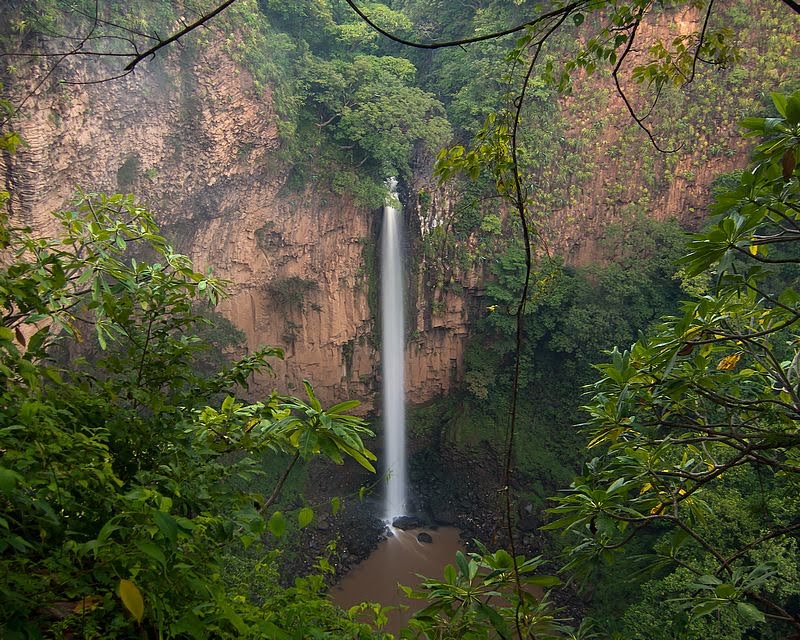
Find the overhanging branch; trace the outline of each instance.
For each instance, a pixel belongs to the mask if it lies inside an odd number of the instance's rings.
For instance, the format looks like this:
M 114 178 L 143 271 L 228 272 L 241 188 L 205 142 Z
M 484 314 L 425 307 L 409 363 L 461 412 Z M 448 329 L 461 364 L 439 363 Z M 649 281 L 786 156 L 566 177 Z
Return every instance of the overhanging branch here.
M 799 14 L 800 14 L 800 3 L 799 3 L 794 0 L 782 0 L 782 2 L 792 9 L 794 11 Z
M 423 49 L 435 49 L 453 47 L 500 38 L 523 30 L 553 18 L 565 18 L 578 9 L 584 7 L 590 7 L 592 3 L 587 0 L 580 0 L 544 14 L 536 18 L 506 29 L 483 35 L 454 40 L 427 43 L 409 40 L 400 37 L 387 31 L 376 24 L 357 6 L 354 0 L 345 0 L 358 16 L 372 28 L 384 36 L 393 41 L 406 46 Z
M 155 45 L 143 52 L 136 55 L 124 69 L 124 71 L 129 72 L 133 71 L 137 65 L 145 59 L 153 56 L 156 52 L 165 47 L 178 40 L 192 31 L 204 25 L 210 20 L 232 5 L 237 0 L 226 0 L 212 11 L 203 15 L 194 22 L 181 29 L 168 38 L 161 40 Z

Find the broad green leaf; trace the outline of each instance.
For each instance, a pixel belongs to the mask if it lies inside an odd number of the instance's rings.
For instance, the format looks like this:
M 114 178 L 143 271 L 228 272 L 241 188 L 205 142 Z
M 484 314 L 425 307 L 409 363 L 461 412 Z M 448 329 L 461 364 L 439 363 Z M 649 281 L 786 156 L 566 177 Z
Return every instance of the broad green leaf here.
M 174 545 L 177 540 L 178 526 L 175 520 L 167 513 L 161 511 L 153 512 L 153 518 L 163 535 Z
M 366 457 L 359 452 L 352 449 L 348 449 L 348 454 L 352 457 L 363 467 L 372 473 L 376 473 L 374 466 L 368 461 Z
M 747 602 L 737 602 L 737 609 L 739 614 L 749 622 L 758 622 L 762 623 L 765 622 L 765 614 L 752 604 Z
M 246 636 L 250 631 L 250 629 L 239 614 L 234 610 L 228 602 L 224 600 L 221 600 L 219 605 L 225 618 L 229 622 L 235 627 L 240 636 Z
M 281 629 L 273 623 L 269 621 L 266 621 L 258 624 L 259 631 L 264 633 L 265 640 L 293 640 L 292 636 Z
M 273 513 L 268 522 L 268 529 L 276 538 L 280 538 L 285 534 L 287 525 L 286 520 L 280 510 Z
M 361 404 L 359 400 L 349 400 L 334 405 L 329 408 L 326 413 L 331 414 L 343 413 L 351 410 L 357 407 Z
M 697 582 L 703 585 L 708 585 L 715 586 L 721 584 L 721 580 L 715 576 L 709 575 L 703 575 L 696 578 Z
M 793 126 L 800 124 L 800 93 L 797 93 L 790 97 L 787 102 L 785 116 L 788 123 Z
M 298 523 L 300 528 L 304 528 L 310 524 L 314 517 L 314 513 L 312 509 L 308 507 L 302 507 L 298 513 Z
M 719 598 L 726 599 L 731 598 L 735 595 L 737 591 L 735 587 L 730 584 L 724 583 L 717 586 L 714 591 L 715 595 Z
M 468 562 L 465 556 L 462 551 L 457 551 L 455 557 L 456 563 L 460 572 L 465 578 L 469 578 L 469 569 Z
M 513 568 L 513 559 L 511 555 L 507 551 L 503 549 L 499 549 L 494 555 L 495 562 L 497 567 L 504 569 L 509 569 Z
M 304 379 L 303 382 L 311 407 L 318 412 L 322 411 L 321 405 L 314 392 L 311 384 L 308 380 Z
M 0 466 L 0 493 L 11 493 L 16 487 L 17 483 L 23 481 L 23 476 L 14 471 Z
M 503 639 L 512 637 L 509 632 L 508 626 L 500 614 L 491 606 L 480 602 L 478 610 L 480 615 L 487 617 L 492 626 Z
M 171 633 L 180 634 L 187 633 L 193 638 L 200 640 L 207 638 L 207 626 L 193 613 L 188 613 L 170 626 Z
M 557 576 L 531 576 L 529 577 L 524 577 L 523 581 L 528 584 L 546 588 L 560 585 L 562 582 Z
M 785 118 L 787 115 L 786 111 L 787 103 L 787 98 L 783 95 L 779 93 L 775 92 L 771 92 L 770 94 L 774 105 L 776 109 L 781 116 Z
M 166 568 L 167 561 L 164 553 L 156 544 L 147 541 L 137 540 L 135 543 L 136 547 L 151 558 L 155 560 L 164 568 Z
M 706 600 L 698 604 L 692 608 L 692 615 L 699 617 L 702 617 L 720 609 L 723 604 L 723 601 L 717 600 Z
M 232 408 L 234 404 L 235 400 L 231 395 L 226 396 L 221 405 L 221 413 L 225 413 L 229 412 Z

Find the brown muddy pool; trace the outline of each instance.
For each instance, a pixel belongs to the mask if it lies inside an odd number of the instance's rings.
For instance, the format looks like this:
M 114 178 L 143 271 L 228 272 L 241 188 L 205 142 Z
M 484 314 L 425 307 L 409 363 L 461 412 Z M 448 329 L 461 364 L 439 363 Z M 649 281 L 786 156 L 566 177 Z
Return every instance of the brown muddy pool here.
M 356 604 L 367 601 L 393 606 L 408 606 L 406 610 L 399 609 L 389 613 L 389 622 L 383 631 L 397 634 L 414 612 L 425 606 L 425 601 L 408 599 L 398 587 L 398 583 L 416 588 L 421 582 L 418 573 L 430 578 L 442 579 L 444 566 L 448 564 L 455 564 L 455 552 L 463 549 L 458 528 L 442 527 L 434 530 L 427 529 L 393 530 L 394 536 L 385 539 L 370 556 L 352 569 L 331 589 L 330 594 L 335 603 L 346 609 Z M 423 532 L 431 536 L 432 542 L 428 543 L 418 542 L 417 535 Z

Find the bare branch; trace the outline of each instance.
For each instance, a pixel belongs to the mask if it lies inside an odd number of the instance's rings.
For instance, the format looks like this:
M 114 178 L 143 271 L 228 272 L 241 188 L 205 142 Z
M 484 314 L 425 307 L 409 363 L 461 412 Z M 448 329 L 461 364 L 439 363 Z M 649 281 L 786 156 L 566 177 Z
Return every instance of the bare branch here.
M 520 172 L 518 138 L 522 111 L 526 94 L 533 72 L 545 43 L 552 33 L 561 26 L 569 13 L 560 14 L 535 44 L 534 53 L 529 64 L 521 89 L 514 101 L 514 116 L 511 139 L 512 149 L 512 165 L 515 194 L 515 205 L 522 228 L 525 251 L 525 278 L 517 309 L 515 321 L 515 354 L 512 388 L 512 392 L 503 481 L 504 488 L 506 525 L 513 565 L 516 591 L 518 598 L 515 614 L 515 624 L 518 636 L 522 640 L 523 636 L 520 621 L 520 610 L 523 600 L 523 595 L 515 549 L 512 518 L 511 475 L 519 393 L 524 320 L 524 316 L 532 272 L 532 235 L 527 214 L 526 195 L 523 190 Z
M 136 55 L 124 69 L 127 73 L 133 71 L 137 65 L 145 59 L 152 56 L 161 49 L 178 40 L 192 31 L 202 26 L 233 4 L 237 0 L 226 0 L 212 11 L 203 15 L 194 22 L 185 26 L 184 28 L 176 32 L 171 36 L 163 40 L 159 38 L 157 44 L 143 52 Z
M 745 555 L 748 551 L 769 540 L 778 537 L 795 533 L 800 529 L 800 522 L 795 522 L 794 524 L 771 531 L 763 535 L 740 549 L 728 558 L 720 569 L 724 569 L 737 559 Z
M 637 31 L 643 17 L 644 7 L 642 7 L 631 29 L 624 51 L 620 56 L 613 70 L 612 75 L 618 95 L 621 97 L 630 115 L 635 122 L 647 135 L 655 149 L 662 153 L 674 153 L 680 150 L 683 145 L 680 145 L 674 149 L 663 149 L 658 143 L 649 128 L 644 124 L 643 119 L 638 116 L 632 106 L 619 81 L 619 72 L 624 62 L 631 51 L 634 43 Z M 648 112 L 647 118 L 655 105 L 653 105 Z
M 275 486 L 271 495 L 265 503 L 259 510 L 262 515 L 266 513 L 268 509 L 272 506 L 279 497 L 283 487 L 290 474 L 300 457 L 300 451 L 297 450 Z
M 772 259 L 761 256 L 757 254 L 753 254 L 749 251 L 735 244 L 731 243 L 729 247 L 745 255 L 749 258 L 763 263 L 774 264 L 796 264 L 800 263 L 800 258 L 791 258 L 777 259 L 779 258 Z
M 794 11 L 799 14 L 800 14 L 800 3 L 799 3 L 794 0 L 782 0 L 784 3 Z
M 694 80 L 696 73 L 696 68 L 699 57 L 699 55 L 705 40 L 705 36 L 715 0 L 710 0 L 707 9 L 700 35 L 692 62 L 692 68 L 690 76 L 686 81 L 686 85 L 690 83 Z
M 503 30 L 479 36 L 470 37 L 456 40 L 426 43 L 408 40 L 395 35 L 385 30 L 373 22 L 356 4 L 354 0 L 346 0 L 347 4 L 372 28 L 386 37 L 393 41 L 406 46 L 423 49 L 435 49 L 453 47 L 495 39 L 518 32 L 526 28 L 531 27 L 553 18 L 565 18 L 577 9 L 584 7 L 591 7 L 592 3 L 587 0 L 579 0 L 563 7 L 544 14 L 534 19 Z

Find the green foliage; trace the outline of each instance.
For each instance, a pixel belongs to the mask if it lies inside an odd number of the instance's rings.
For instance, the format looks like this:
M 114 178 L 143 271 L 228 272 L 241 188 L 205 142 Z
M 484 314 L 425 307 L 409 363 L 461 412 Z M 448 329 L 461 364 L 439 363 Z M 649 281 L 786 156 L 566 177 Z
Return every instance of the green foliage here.
M 296 276 L 289 277 L 275 280 L 269 283 L 268 288 L 270 294 L 276 303 L 283 308 L 303 308 L 306 297 L 309 293 L 314 291 L 319 287 L 316 281 Z
M 24 144 L 18 133 L 9 127 L 8 123 L 15 113 L 15 109 L 12 103 L 7 99 L 2 97 L 4 85 L 0 82 L 0 151 L 7 152 L 11 154 L 15 153 L 19 146 Z
M 237 0 L 223 16 L 232 33 L 225 41 L 225 45 L 236 60 L 241 62 L 253 75 L 257 92 L 269 91 L 278 117 L 278 127 L 282 137 L 289 143 L 296 137 L 299 116 L 303 103 L 303 86 L 296 69 L 302 66 L 306 50 L 305 42 L 292 37 L 267 19 L 261 9 L 262 4 L 254 0 Z
M 266 350 L 209 379 L 194 372 L 199 297 L 214 303 L 223 285 L 172 252 L 130 200 L 84 198 L 78 206 L 90 222 L 67 216 L 68 242 L 39 244 L 20 230 L 2 229 L 3 242 L 18 253 L 0 282 L 5 314 L 0 340 L 3 379 L 1 485 L 3 594 L 12 603 L 9 634 L 43 610 L 54 611 L 47 632 L 73 634 L 78 615 L 84 636 L 152 634 L 207 636 L 313 637 L 325 630 L 354 637 L 369 632 L 336 615 L 319 598 L 321 583 L 313 578 L 267 597 L 268 605 L 256 612 L 248 596 L 220 578 L 219 558 L 207 550 L 252 545 L 266 531 L 283 538 L 294 520 L 275 510 L 268 519 L 251 505 L 264 496 L 233 496 L 228 483 L 233 475 L 247 483 L 256 472 L 251 455 L 280 452 L 304 458 L 321 454 L 339 463 L 348 454 L 371 470 L 365 427 L 340 405 L 324 412 L 307 385 L 308 402 L 274 396 L 260 404 L 237 402 L 234 387 L 278 352 Z M 796 493 L 796 296 L 789 271 L 797 228 L 797 97 L 774 97 L 779 117 L 746 121 L 751 130 L 767 137 L 752 170 L 718 200 L 719 222 L 696 239 L 684 264 L 684 282 L 703 293 L 673 319 L 604 366 L 591 407 L 591 446 L 602 450 L 557 509 L 557 526 L 577 535 L 570 564 L 613 559 L 630 534 L 656 530 L 656 570 L 676 570 L 646 588 L 645 610 L 626 613 L 629 629 L 640 636 L 731 637 L 770 617 L 792 616 L 775 606 L 796 596 L 796 511 L 790 498 Z M 434 93 L 413 87 L 415 65 L 380 47 L 373 34 L 333 2 L 241 0 L 234 9 L 249 31 L 231 35 L 224 45 L 251 68 L 259 90 L 272 85 L 287 151 L 302 186 L 323 177 L 337 193 L 352 192 L 364 204 L 375 201 L 385 174 L 409 175 L 411 153 L 446 141 L 451 128 Z M 533 108 L 517 116 L 514 84 L 540 49 L 541 27 L 532 27 L 509 46 L 510 72 L 498 75 L 493 58 L 471 47 L 453 51 L 445 64 L 421 64 L 460 131 L 478 134 L 472 149 L 459 145 L 441 154 L 437 171 L 443 179 L 461 172 L 487 180 L 532 216 L 571 204 L 601 157 L 633 158 L 643 167 L 645 184 L 632 196 L 621 183 L 612 185 L 606 204 L 627 214 L 647 208 L 651 194 L 675 178 L 692 181 L 697 171 L 654 156 L 626 132 L 610 147 L 602 136 L 608 93 L 590 87 L 592 112 L 567 144 L 550 86 L 569 87 L 573 72 L 613 68 L 624 56 L 650 3 L 638 1 L 593 14 L 582 2 L 570 6 L 567 24 L 595 27 L 570 56 L 558 44 L 525 86 Z M 647 243 L 611 233 L 605 240 L 622 265 L 574 271 L 546 262 L 539 265 L 523 329 L 531 348 L 520 354 L 523 386 L 537 411 L 521 409 L 530 426 L 516 454 L 526 470 L 565 464 L 539 445 L 563 424 L 585 364 L 612 342 L 626 343 L 672 300 L 674 285 L 655 285 L 667 271 Z M 702 43 L 695 32 L 655 42 L 630 79 L 660 95 L 668 146 L 697 139 L 709 149 L 699 162 L 731 150 L 710 133 L 752 102 L 752 76 L 736 70 L 695 85 L 706 91 L 684 117 L 671 115 L 684 102 L 675 88 L 694 76 L 697 59 L 719 65 L 737 58 L 728 30 L 713 23 Z M 550 607 L 510 590 L 508 557 L 484 551 L 426 586 L 434 601 L 414 629 L 444 637 L 508 637 L 520 621 L 542 638 L 553 632 Z M 482 336 L 489 348 L 467 354 L 469 402 L 502 413 L 513 349 L 513 311 L 524 261 L 518 246 L 496 252 Z M 409 29 L 403 11 L 428 31 L 485 33 L 501 22 L 530 18 L 529 4 L 494 2 L 469 7 L 409 1 L 365 8 L 389 29 Z M 501 237 L 505 223 L 495 210 L 487 216 L 471 205 L 462 207 L 452 229 L 461 239 L 476 232 Z M 746 53 L 794 60 L 792 24 L 770 24 L 769 49 L 748 48 Z M 93 324 L 98 344 L 67 369 L 49 360 L 59 344 L 73 358 L 84 323 Z M 151 13 L 125 8 L 124 24 L 149 31 Z M 489 606 L 490 588 L 519 599 L 520 609 Z M 157 262 L 127 260 L 140 242 L 151 243 Z M 276 289 L 289 305 L 302 302 L 304 283 Z M 748 25 L 747 5 L 733 2 L 726 19 Z M 470 418 L 496 440 L 493 418 L 476 411 Z M 35 3 L 47 27 L 59 1 Z M 716 538 L 727 522 L 720 512 L 743 523 L 738 532 Z M 124 163 L 119 185 L 132 183 L 138 168 Z M 688 280 L 716 269 L 717 287 Z M 656 607 L 675 623 L 667 632 L 657 624 Z M 520 172 L 536 175 L 516 194 Z M 26 33 L 25 20 L 15 14 L 12 29 Z M 307 507 L 296 514 L 299 527 L 309 524 Z M 302 34 L 295 42 L 281 30 L 290 26 Z M 1 146 L 12 151 L 18 142 L 4 135 Z M 492 245 L 480 240 L 478 252 L 485 259 Z M 758 482 L 763 505 L 749 497 Z M 669 596 L 690 593 L 684 602 Z
M 462 639 L 533 637 L 545 639 L 585 637 L 581 631 L 576 635 L 556 618 L 557 610 L 541 590 L 560 584 L 559 578 L 534 573 L 544 564 L 541 557 L 526 559 L 520 556 L 515 559 L 503 549 L 491 553 L 479 543 L 480 553 L 472 553 L 466 556 L 460 551 L 456 553 L 456 565 L 445 565 L 444 580 L 425 579 L 418 591 L 403 588 L 409 597 L 429 600 L 430 604 L 413 616 L 407 629 L 403 631 L 401 638 L 433 638 Z
M 684 303 L 682 316 L 667 319 L 626 351 L 614 351 L 610 362 L 597 366 L 602 376 L 594 385 L 585 428 L 596 456 L 552 511 L 553 521 L 547 528 L 563 530 L 570 539 L 568 569 L 586 576 L 600 564 L 613 562 L 630 538 L 644 531 L 658 531 L 664 538 L 645 563 L 651 570 L 674 571 L 670 586 L 685 615 L 686 637 L 701 637 L 696 622 L 711 614 L 732 622 L 703 637 L 741 637 L 749 627 L 762 626 L 766 637 L 782 637 L 787 627 L 800 627 L 800 621 L 788 601 L 794 594 L 780 587 L 795 580 L 798 569 L 795 552 L 799 527 L 793 507 L 787 510 L 784 498 L 798 490 L 797 381 L 798 350 L 794 328 L 800 319 L 796 278 L 800 177 L 794 157 L 800 147 L 800 93 L 773 96 L 778 118 L 747 118 L 742 122 L 746 130 L 762 137 L 749 170 L 742 173 L 737 187 L 717 194 L 714 224 L 693 238 L 682 261 L 689 276 L 711 270 L 717 278 L 712 292 Z M 759 516 L 731 517 L 749 501 Z
M 455 73 L 453 84 L 465 92 L 481 86 L 483 94 L 489 90 L 495 102 L 464 128 L 465 134 L 474 137 L 470 145 L 459 144 L 441 154 L 436 167 L 440 176 L 491 174 L 502 193 L 518 196 L 508 189 L 514 182 L 511 141 L 516 121 L 516 158 L 528 223 L 546 237 L 548 223 L 539 218 L 559 210 L 559 219 L 571 225 L 590 220 L 593 210 L 603 209 L 610 218 L 648 210 L 657 197 L 663 197 L 676 180 L 691 182 L 704 173 L 713 158 L 737 156 L 741 149 L 728 133 L 742 113 L 756 110 L 769 87 L 779 86 L 791 90 L 798 71 L 795 26 L 782 7 L 741 1 L 730 7 L 713 6 L 713 15 L 701 45 L 698 33 L 687 33 L 667 18 L 674 7 L 657 16 L 643 3 L 608 6 L 601 16 L 574 4 L 566 7 L 582 17 L 576 31 L 565 24 L 548 38 L 540 52 L 537 45 L 553 22 L 531 28 L 524 36 L 500 49 L 471 46 L 465 51 L 449 51 L 441 57 L 469 58 L 468 72 Z M 618 73 L 633 109 L 641 115 L 659 147 L 680 150 L 674 154 L 659 154 L 645 133 L 630 125 L 630 115 L 617 110 L 616 88 L 608 75 L 634 34 L 638 39 L 633 48 L 652 54 L 627 60 Z M 515 22 L 504 15 L 509 10 L 496 3 L 481 17 L 498 16 L 491 24 L 497 29 Z M 636 180 L 609 180 L 605 201 L 598 201 L 597 171 L 606 176 L 629 175 Z M 632 28 L 643 8 L 646 22 L 662 20 L 667 32 Z M 526 86 L 526 100 L 517 101 L 531 55 L 539 53 Z M 493 74 L 474 72 L 476 60 L 496 67 Z M 456 131 L 463 125 L 452 110 L 455 103 L 444 100 Z M 517 8 L 527 20 L 535 16 L 535 10 L 523 3 Z M 504 50 L 513 62 L 506 68 L 496 69 Z M 571 98 L 558 100 L 558 86 L 572 94 Z M 576 70 L 596 71 L 592 80 L 581 73 L 572 77 Z M 747 14 L 746 28 L 735 16 Z M 435 21 L 446 32 L 443 17 Z M 485 85 L 489 78 L 496 83 L 491 89 Z M 694 52 L 701 58 L 694 69 Z M 703 68 L 711 61 L 714 73 Z M 476 14 L 474 32 L 480 33 Z
M 373 458 L 361 439 L 372 434 L 360 419 L 346 413 L 358 403 L 348 402 L 323 410 L 307 383 L 308 402 L 275 394 L 265 401 L 247 404 L 234 398 L 253 372 L 269 370 L 267 358 L 281 356 L 280 349 L 262 349 L 209 375 L 196 370 L 197 355 L 210 346 L 201 342 L 197 329 L 209 320 L 198 304 L 216 303 L 224 293 L 224 283 L 209 274 L 200 274 L 159 235 L 150 213 L 129 197 L 79 194 L 71 210 L 58 213 L 62 236 L 45 240 L 2 219 L 0 242 L 9 260 L 0 272 L 0 377 L 3 382 L 0 403 L 0 600 L 0 633 L 5 637 L 69 636 L 80 631 L 83 637 L 242 637 L 281 637 L 280 622 L 265 616 L 259 604 L 223 573 L 226 556 L 261 546 L 264 532 L 281 533 L 279 512 L 267 513 L 283 483 L 278 483 L 269 498 L 259 493 L 260 457 L 267 451 L 307 458 L 319 454 L 340 464 L 347 455 L 370 469 Z M 308 508 L 297 514 L 300 527 L 310 523 Z
M 517 443 L 516 459 L 521 472 L 545 481 L 551 491 L 568 482 L 580 454 L 579 435 L 569 426 L 578 421 L 581 387 L 592 380 L 591 363 L 600 358 L 603 351 L 618 343 L 629 343 L 657 317 L 672 310 L 681 292 L 672 277 L 677 269 L 671 264 L 683 235 L 675 222 L 660 223 L 637 217 L 608 230 L 601 244 L 609 264 L 567 269 L 558 260 L 540 260 L 533 274 L 523 325 L 521 368 L 520 436 Z M 516 351 L 516 310 L 524 273 L 524 254 L 520 246 L 512 246 L 492 261 L 484 299 L 485 313 L 465 353 L 465 411 L 450 432 L 463 440 L 496 443 L 496 425 L 503 423 L 511 382 L 511 363 Z
M 120 190 L 127 190 L 134 184 L 139 175 L 141 168 L 141 161 L 138 154 L 130 154 L 124 161 L 117 171 L 117 185 Z
M 354 160 L 363 163 L 366 159 L 381 178 L 394 175 L 408 177 L 410 170 L 408 162 L 415 145 L 423 144 L 431 151 L 448 142 L 450 137 L 450 128 L 440 103 L 430 94 L 412 86 L 416 70 L 407 59 L 387 56 L 357 55 L 350 59 L 342 59 L 311 61 L 307 68 L 305 77 L 310 89 L 310 99 L 316 105 L 319 116 L 318 127 L 328 127 L 334 140 L 339 144 L 350 148 Z
M 343 11 L 336 3 L 301 0 L 292 3 L 253 0 L 234 5 L 231 23 L 243 37 L 231 37 L 230 46 L 254 74 L 259 87 L 271 87 L 281 121 L 281 132 L 285 142 L 285 155 L 295 167 L 293 188 L 297 189 L 321 178 L 337 193 L 350 192 L 363 206 L 378 206 L 384 195 L 383 180 L 390 175 L 409 177 L 412 153 L 419 148 L 435 149 L 449 141 L 450 129 L 441 104 L 433 95 L 414 86 L 415 68 L 408 59 L 383 54 L 379 51 L 377 34 L 350 11 Z M 406 29 L 410 24 L 403 14 L 377 2 L 368 8 L 393 28 Z

